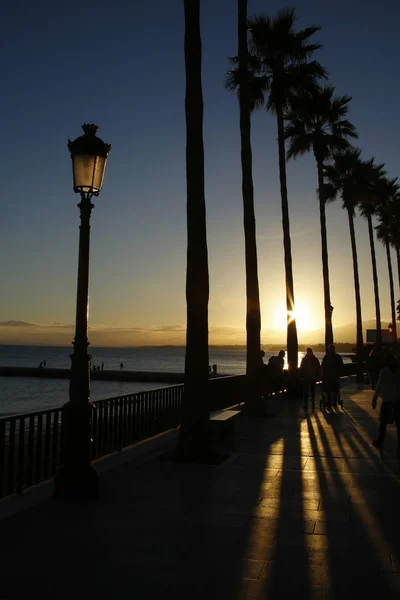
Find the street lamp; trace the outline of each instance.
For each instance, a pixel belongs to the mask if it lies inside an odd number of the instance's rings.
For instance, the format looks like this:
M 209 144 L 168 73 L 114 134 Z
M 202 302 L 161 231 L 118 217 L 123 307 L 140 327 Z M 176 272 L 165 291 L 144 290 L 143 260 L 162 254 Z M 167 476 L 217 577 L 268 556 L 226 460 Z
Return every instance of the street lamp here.
M 93 206 L 91 198 L 99 195 L 102 185 L 107 158 L 112 147 L 96 136 L 98 126 L 91 124 L 83 124 L 84 134 L 73 141 L 68 140 L 68 148 L 71 155 L 73 170 L 73 191 L 80 194 L 81 200 L 79 204 L 81 223 L 80 227 L 75 336 L 73 343 L 74 348 L 71 356 L 71 371 L 69 391 L 69 401 L 63 406 L 62 427 L 62 447 L 61 466 L 55 477 L 55 498 L 66 501 L 76 501 L 95 500 L 98 495 L 98 480 L 97 473 L 91 465 L 91 423 L 94 406 L 90 399 L 90 364 L 91 356 L 88 352 L 89 341 L 87 336 L 88 322 L 89 255 L 90 239 L 90 219 Z

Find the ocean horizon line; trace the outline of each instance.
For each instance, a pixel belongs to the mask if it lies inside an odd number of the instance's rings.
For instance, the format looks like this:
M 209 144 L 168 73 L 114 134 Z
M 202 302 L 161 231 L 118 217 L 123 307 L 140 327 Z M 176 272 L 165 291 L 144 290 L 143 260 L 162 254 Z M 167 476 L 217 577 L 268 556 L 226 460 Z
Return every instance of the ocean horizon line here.
M 141 345 L 111 345 L 103 346 L 101 345 L 89 344 L 89 347 L 103 349 L 127 349 L 131 348 L 134 349 L 179 348 L 179 349 L 187 347 L 181 344 L 163 344 Z M 16 344 L 0 343 L 0 348 L 9 347 L 51 348 L 73 348 L 73 344 L 72 341 L 70 345 L 58 344 L 28 344 L 20 343 Z M 209 344 L 208 348 L 244 349 L 246 349 L 246 344 Z M 286 348 L 287 343 L 282 341 L 282 343 L 261 343 L 261 349 L 277 349 L 282 347 Z M 321 341 L 316 343 L 304 343 L 298 344 L 299 351 L 300 349 L 310 347 L 318 347 L 325 346 L 325 342 Z M 344 346 L 348 347 L 355 346 L 356 342 L 342 342 L 338 341 L 334 343 L 337 346 Z

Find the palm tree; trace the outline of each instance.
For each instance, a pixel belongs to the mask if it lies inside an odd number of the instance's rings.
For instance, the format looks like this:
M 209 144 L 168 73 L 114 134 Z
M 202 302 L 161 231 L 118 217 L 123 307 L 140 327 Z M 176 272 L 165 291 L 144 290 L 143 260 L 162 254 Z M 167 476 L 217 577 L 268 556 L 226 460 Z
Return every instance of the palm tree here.
M 306 90 L 320 78 L 325 77 L 325 71 L 318 62 L 309 60 L 313 53 L 322 45 L 308 41 L 321 27 L 311 26 L 296 32 L 294 27 L 296 18 L 295 9 L 286 9 L 278 12 L 276 17 L 267 17 L 259 14 L 249 20 L 250 42 L 251 53 L 257 58 L 268 97 L 266 106 L 277 118 L 279 168 L 281 197 L 286 288 L 286 300 L 288 324 L 287 331 L 288 369 L 296 369 L 298 365 L 298 340 L 296 323 L 290 229 L 286 171 L 286 159 L 284 129 L 284 112 L 293 96 Z
M 254 208 L 254 194 L 252 170 L 251 125 L 251 114 L 252 102 L 250 98 L 250 90 L 248 82 L 247 0 L 238 0 L 238 72 L 239 84 L 238 89 L 240 116 L 241 156 L 242 176 L 242 189 L 244 224 L 246 282 L 246 331 L 247 335 L 246 374 L 253 378 L 261 366 L 261 346 L 260 337 L 261 323 L 258 272 L 255 213 Z M 249 398 L 250 403 L 256 402 L 258 398 Z M 257 409 L 256 405 L 251 408 Z
M 378 278 L 373 230 L 372 217 L 376 213 L 377 197 L 376 189 L 380 181 L 385 175 L 384 164 L 375 165 L 373 157 L 370 160 L 363 163 L 363 175 L 365 183 L 363 187 L 363 191 L 358 204 L 362 215 L 367 221 L 373 274 L 373 278 L 376 318 L 376 345 L 379 350 L 382 346 L 381 316 L 380 307 Z
M 324 164 L 334 151 L 343 150 L 349 145 L 347 138 L 353 138 L 357 137 L 354 126 L 347 119 L 348 104 L 351 100 L 350 96 L 335 97 L 335 88 L 331 86 L 314 86 L 305 94 L 292 98 L 290 109 L 285 113 L 285 139 L 289 140 L 288 158 L 295 158 L 308 152 L 313 151 L 317 166 L 322 255 L 322 262 L 325 316 L 325 345 L 327 353 L 329 345 L 333 343 L 332 314 L 329 277 L 328 252 L 325 208 L 326 200 L 324 193 Z
M 396 253 L 399 287 L 400 285 L 400 194 L 396 193 L 391 204 L 392 212 L 390 216 L 390 221 L 389 225 L 390 229 L 390 242 L 394 249 Z
M 378 191 L 378 201 L 377 214 L 379 223 L 376 227 L 377 235 L 378 239 L 381 240 L 385 247 L 388 267 L 391 304 L 392 330 L 393 340 L 397 343 L 396 316 L 396 309 L 393 274 L 391 259 L 390 249 L 393 239 L 393 219 L 399 191 L 399 185 L 396 183 L 398 178 L 390 179 L 384 178 L 379 182 Z
M 358 362 L 362 362 L 363 334 L 361 300 L 358 261 L 354 222 L 355 210 L 360 199 L 362 197 L 363 187 L 369 184 L 369 180 L 364 179 L 365 170 L 364 165 L 360 159 L 361 151 L 354 148 L 348 148 L 346 151 L 334 153 L 332 160 L 329 164 L 325 166 L 325 177 L 326 183 L 324 191 L 326 201 L 331 201 L 336 199 L 340 195 L 342 202 L 342 208 L 347 211 L 352 252 L 356 309 L 356 350 Z
M 391 262 L 390 245 L 390 232 L 385 224 L 382 220 L 375 228 L 377 232 L 377 237 L 383 244 L 385 248 L 388 268 L 389 278 L 390 297 L 391 303 L 392 327 L 392 336 L 394 341 L 397 342 L 396 314 L 395 301 L 394 286 L 393 271 Z
M 201 68 L 200 0 L 184 0 L 185 36 L 184 46 L 185 54 L 186 89 L 185 107 L 186 113 L 186 168 L 187 190 L 187 260 L 186 283 L 187 321 L 184 391 L 184 398 L 179 442 L 177 450 L 179 457 L 192 459 L 208 451 L 209 412 L 207 403 L 208 375 L 208 315 L 209 283 L 204 182 L 203 107 Z
M 250 34 L 248 69 L 249 84 L 251 95 L 251 107 L 256 108 L 263 105 L 265 100 L 266 109 L 276 115 L 278 131 L 278 146 L 283 232 L 284 254 L 286 285 L 286 299 L 288 323 L 287 330 L 287 344 L 289 369 L 297 369 L 298 361 L 298 343 L 295 316 L 295 309 L 288 198 L 286 180 L 286 164 L 284 130 L 284 112 L 294 95 L 306 90 L 320 78 L 325 77 L 325 71 L 318 62 L 309 60 L 315 50 L 322 46 L 317 43 L 310 43 L 308 39 L 321 28 L 315 26 L 311 26 L 296 32 L 294 26 L 296 17 L 294 9 L 286 9 L 278 12 L 276 17 L 269 17 L 261 14 L 249 19 L 248 26 Z M 236 89 L 238 84 L 238 70 L 232 69 L 228 74 L 226 85 L 230 90 Z M 238 57 L 231 59 L 232 65 L 237 65 Z

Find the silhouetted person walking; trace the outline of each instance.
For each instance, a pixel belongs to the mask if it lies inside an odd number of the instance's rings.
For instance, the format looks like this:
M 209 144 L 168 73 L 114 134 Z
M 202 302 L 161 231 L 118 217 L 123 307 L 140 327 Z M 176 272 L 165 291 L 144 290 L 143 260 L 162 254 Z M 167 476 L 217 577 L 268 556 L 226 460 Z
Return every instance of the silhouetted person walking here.
M 327 404 L 329 408 L 333 406 L 337 407 L 340 388 L 340 379 L 343 369 L 343 361 L 341 356 L 336 353 L 334 344 L 331 344 L 328 349 L 328 353 L 324 357 L 322 363 L 322 385 L 323 391 L 326 395 L 327 399 Z
M 104 362 L 102 362 L 101 365 L 101 369 L 103 372 L 104 368 Z
M 120 366 L 121 371 L 124 367 L 124 365 L 121 361 Z
M 380 417 L 379 434 L 378 439 L 373 441 L 373 446 L 382 451 L 385 437 L 387 424 L 392 423 L 394 418 L 397 430 L 397 456 L 400 460 L 400 366 L 397 358 L 389 352 L 385 357 L 386 366 L 380 372 L 374 395 L 372 399 L 372 406 L 374 410 L 377 405 L 377 400 L 378 396 L 382 396 L 382 402 L 380 410 Z
M 316 384 L 321 378 L 321 366 L 319 360 L 314 354 L 311 348 L 307 348 L 306 354 L 303 358 L 300 365 L 300 372 L 303 384 L 303 392 L 304 408 L 308 409 L 308 396 L 310 390 L 312 410 L 315 410 L 315 394 Z

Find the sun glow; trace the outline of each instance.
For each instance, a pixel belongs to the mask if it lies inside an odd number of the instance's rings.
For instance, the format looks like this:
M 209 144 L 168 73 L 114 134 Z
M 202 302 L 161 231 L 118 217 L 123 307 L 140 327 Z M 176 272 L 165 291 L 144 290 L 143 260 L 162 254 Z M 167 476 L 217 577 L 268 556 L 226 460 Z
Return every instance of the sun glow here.
M 296 321 L 298 331 L 311 331 L 315 328 L 311 311 L 308 303 L 300 299 L 296 301 L 295 311 L 289 314 L 290 321 L 291 320 L 295 319 Z M 287 324 L 287 312 L 285 303 L 282 303 L 277 306 L 275 311 L 274 326 L 277 329 L 286 330 Z

